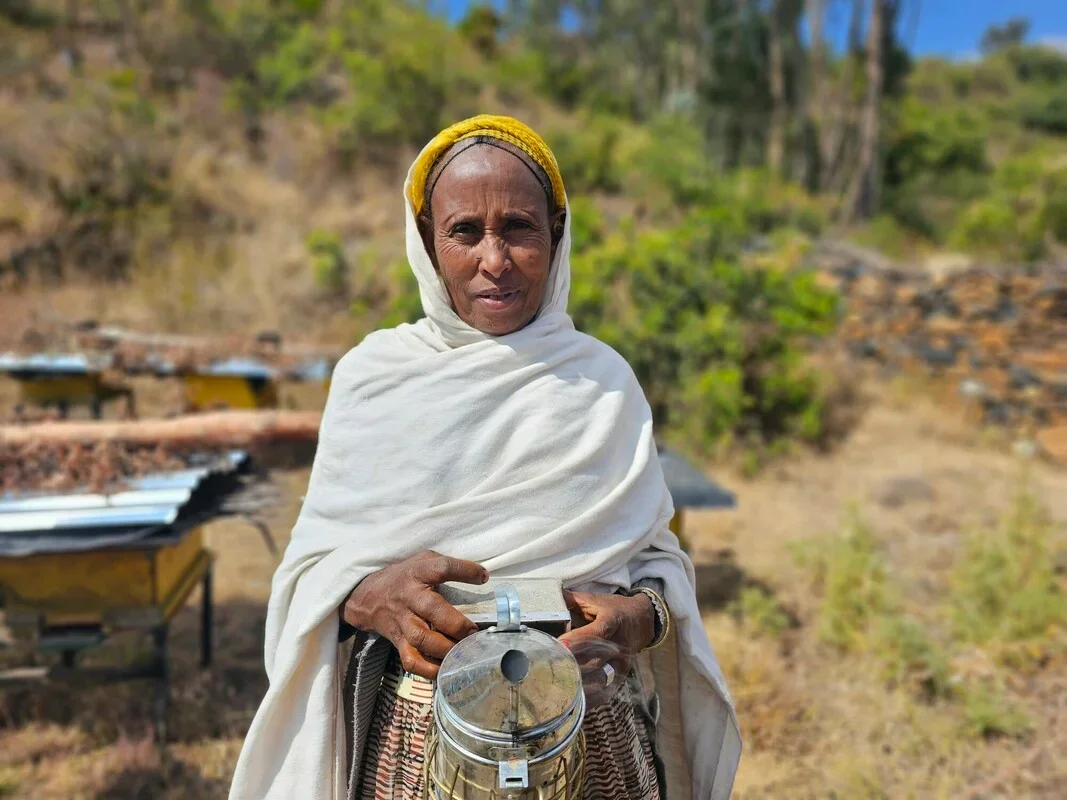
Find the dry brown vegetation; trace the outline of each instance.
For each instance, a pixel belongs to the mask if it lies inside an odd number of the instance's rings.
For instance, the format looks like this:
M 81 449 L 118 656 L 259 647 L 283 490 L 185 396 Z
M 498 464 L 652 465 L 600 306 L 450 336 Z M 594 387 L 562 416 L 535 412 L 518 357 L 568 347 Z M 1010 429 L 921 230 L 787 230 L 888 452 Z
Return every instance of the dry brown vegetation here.
M 912 397 L 879 386 L 869 411 L 848 440 L 831 455 L 797 455 L 749 481 L 727 470 L 715 476 L 738 492 L 738 509 L 689 516 L 706 623 L 733 690 L 747 744 L 735 796 L 742 798 L 1059 798 L 1067 775 L 1063 736 L 1067 728 L 1067 645 L 1062 608 L 1067 541 L 1067 474 L 1003 452 L 960 421 Z M 7 693 L 0 698 L 0 797 L 16 800 L 223 798 L 244 731 L 266 686 L 261 663 L 262 625 L 274 562 L 254 531 L 229 520 L 209 526 L 209 542 L 218 555 L 217 661 L 206 673 L 197 669 L 195 601 L 177 620 L 173 640 L 172 744 L 161 756 L 150 743 L 150 694 L 143 685 L 73 690 L 58 686 Z M 1008 535 L 1039 530 L 1053 581 L 1039 593 L 1046 625 L 1036 637 L 1001 627 L 969 633 L 957 632 L 953 610 L 975 580 L 962 559 L 974 541 L 998 541 L 998 525 L 1006 519 Z M 308 475 L 302 470 L 278 473 L 290 500 L 270 520 L 283 545 Z M 1049 525 L 1013 516 L 1020 484 L 1045 508 Z M 134 654 L 139 643 L 126 640 L 93 656 L 99 660 Z M 897 638 L 878 635 L 885 623 Z M 858 546 L 834 549 L 842 540 Z

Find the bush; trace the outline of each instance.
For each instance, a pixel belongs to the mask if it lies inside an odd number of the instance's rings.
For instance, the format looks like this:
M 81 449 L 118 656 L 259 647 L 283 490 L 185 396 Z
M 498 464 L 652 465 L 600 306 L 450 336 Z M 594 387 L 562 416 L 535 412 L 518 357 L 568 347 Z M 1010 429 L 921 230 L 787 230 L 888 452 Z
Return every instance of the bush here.
M 966 106 L 948 105 L 929 105 L 909 96 L 901 102 L 890 124 L 885 161 L 885 179 L 888 186 L 897 185 L 919 174 L 932 173 L 943 175 L 962 170 L 981 173 L 987 169 L 985 146 L 987 134 L 983 120 Z
M 605 222 L 594 201 L 587 196 L 577 195 L 569 195 L 570 216 L 572 243 L 572 254 L 579 254 L 594 246 L 602 243 L 606 234 L 606 227 Z
M 885 163 L 884 209 L 904 227 L 940 243 L 948 238 L 957 218 L 961 206 L 985 196 L 988 187 L 986 145 L 986 127 L 981 117 L 964 105 L 931 105 L 909 96 L 895 109 L 888 127 Z
M 821 640 L 844 652 L 855 652 L 867 649 L 869 637 L 876 623 L 892 610 L 888 586 L 887 569 L 873 531 L 852 511 L 843 535 L 817 544 L 816 550 L 808 558 L 822 597 L 818 629 Z
M 1013 506 L 995 528 L 976 530 L 969 536 L 961 558 L 955 568 L 952 583 L 952 614 L 955 631 L 962 640 L 981 645 L 1009 645 L 1022 642 L 1047 642 L 1050 636 L 1061 638 L 1067 629 L 1067 596 L 1058 582 L 1050 538 L 1052 529 L 1046 514 L 1031 495 L 1024 492 L 1018 495 Z
M 988 196 L 972 203 L 962 211 L 949 238 L 954 247 L 964 250 L 992 253 L 1014 262 L 1037 260 L 1045 254 L 1048 237 L 1067 241 L 1067 169 L 1050 169 L 1040 152 L 1008 159 L 1002 163 L 993 177 L 992 190 Z
M 1018 737 L 1029 730 L 1030 724 L 1026 714 L 1007 698 L 999 683 L 988 684 L 983 682 L 967 687 L 964 692 L 964 717 L 963 730 L 965 735 L 982 738 L 1009 737 Z
M 649 122 L 642 131 L 629 142 L 620 157 L 620 169 L 624 174 L 624 182 L 630 194 L 644 198 L 648 193 L 649 187 L 659 187 L 673 206 L 690 207 L 714 202 L 716 198 L 716 177 L 699 127 L 694 120 L 683 115 L 659 117 Z
M 1067 88 L 1059 86 L 1052 92 L 1043 92 L 1027 99 L 1021 104 L 1020 117 L 1024 125 L 1033 130 L 1060 136 L 1067 135 Z
M 316 285 L 322 293 L 333 297 L 344 296 L 348 289 L 348 264 L 340 237 L 331 231 L 316 230 L 310 233 L 305 242 L 311 261 Z
M 1067 56 L 1052 47 L 1039 46 L 1023 46 L 1011 48 L 1007 51 L 1007 57 L 1020 81 L 1042 83 L 1050 85 L 1067 83 Z
M 948 660 L 943 652 L 915 619 L 894 613 L 877 621 L 872 634 L 872 647 L 880 667 L 881 677 L 890 685 L 910 687 L 929 699 L 949 696 L 951 688 L 951 673 Z
M 734 441 L 757 449 L 797 437 L 815 442 L 823 433 L 817 376 L 803 366 L 800 340 L 829 332 L 835 319 L 836 296 L 818 287 L 813 275 L 772 268 L 744 268 L 738 265 L 745 228 L 737 210 L 713 206 L 693 213 L 675 227 L 636 232 L 627 227 L 574 257 L 571 311 L 579 328 L 593 334 L 618 350 L 634 369 L 650 401 L 659 428 L 691 450 Z
M 554 153 L 569 190 L 580 192 L 602 191 L 613 192 L 620 188 L 616 150 L 620 134 L 620 121 L 605 115 L 591 115 L 584 119 L 575 131 L 549 131 L 545 135 Z
M 759 635 L 775 638 L 792 627 L 793 623 L 789 615 L 770 592 L 754 586 L 743 589 L 736 600 L 731 605 L 730 612 Z
M 364 335 L 378 328 L 388 328 L 417 321 L 423 314 L 417 282 L 405 258 L 384 262 L 374 249 L 363 252 L 357 261 L 354 273 L 350 314 L 358 320 L 360 333 Z
M 904 612 L 889 577 L 889 568 L 875 535 L 853 509 L 850 513 L 843 533 L 833 538 L 803 544 L 795 551 L 801 565 L 811 570 L 820 600 L 817 629 L 820 640 L 843 653 L 862 653 L 870 656 L 881 678 L 887 685 L 903 687 L 928 700 L 950 697 L 952 678 L 947 651 L 929 635 L 919 621 Z

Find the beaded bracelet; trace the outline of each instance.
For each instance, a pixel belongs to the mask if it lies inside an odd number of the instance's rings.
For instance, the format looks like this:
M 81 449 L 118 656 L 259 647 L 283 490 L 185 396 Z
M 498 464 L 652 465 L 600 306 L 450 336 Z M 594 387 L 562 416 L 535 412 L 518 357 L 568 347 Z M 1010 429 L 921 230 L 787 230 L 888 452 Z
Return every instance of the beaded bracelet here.
M 659 593 L 648 587 L 637 586 L 628 593 L 631 597 L 641 592 L 649 597 L 652 603 L 655 615 L 655 628 L 652 642 L 644 649 L 648 650 L 653 649 L 661 645 L 666 638 L 670 630 L 670 613 L 667 605 Z

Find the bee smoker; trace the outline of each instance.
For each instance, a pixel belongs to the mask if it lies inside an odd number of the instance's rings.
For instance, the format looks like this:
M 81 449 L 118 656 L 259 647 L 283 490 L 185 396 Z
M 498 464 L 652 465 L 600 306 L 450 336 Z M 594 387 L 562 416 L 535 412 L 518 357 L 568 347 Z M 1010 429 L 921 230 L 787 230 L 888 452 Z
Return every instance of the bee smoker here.
M 546 630 L 565 630 L 568 616 L 556 581 L 559 603 L 541 615 L 522 613 L 518 591 L 512 583 L 494 587 L 496 623 L 460 641 L 442 661 L 434 697 L 434 721 L 426 746 L 426 784 L 428 800 L 576 800 L 580 796 L 585 760 L 585 743 L 581 728 L 586 707 L 579 667 L 572 653 Z M 546 581 L 515 581 L 521 585 L 529 583 L 531 597 L 536 598 Z

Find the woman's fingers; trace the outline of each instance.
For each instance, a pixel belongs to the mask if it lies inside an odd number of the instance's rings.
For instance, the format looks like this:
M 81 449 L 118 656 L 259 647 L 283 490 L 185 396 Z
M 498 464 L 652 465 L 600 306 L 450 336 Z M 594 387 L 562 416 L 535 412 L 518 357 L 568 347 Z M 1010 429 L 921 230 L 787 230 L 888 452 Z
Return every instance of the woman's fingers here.
M 440 555 L 423 559 L 412 565 L 412 575 L 418 580 L 428 586 L 432 587 L 446 582 L 453 581 L 478 585 L 486 583 L 489 577 L 488 571 L 481 565 L 472 561 Z
M 583 647 L 599 640 L 609 641 L 613 639 L 616 627 L 615 621 L 611 615 L 602 613 L 597 616 L 588 624 L 571 630 L 559 637 L 561 642 L 573 650 L 577 647 Z
M 444 658 L 454 645 L 454 642 L 441 633 L 430 629 L 426 622 L 416 616 L 412 615 L 401 625 L 401 631 L 406 641 L 413 646 L 423 656 L 440 660 Z
M 608 703 L 614 696 L 619 689 L 620 684 L 627 679 L 631 666 L 630 658 L 617 658 L 601 664 L 595 669 L 583 669 L 582 677 L 583 681 L 583 691 L 586 696 L 587 707 L 592 708 Z M 605 666 L 610 666 L 613 671 L 610 680 Z
M 411 610 L 433 628 L 454 641 L 458 641 L 477 630 L 477 625 L 465 616 L 435 592 L 428 590 L 420 593 L 411 604 Z
M 439 671 L 439 666 L 425 658 L 416 647 L 406 640 L 396 643 L 402 666 L 405 670 L 428 680 L 435 680 Z

